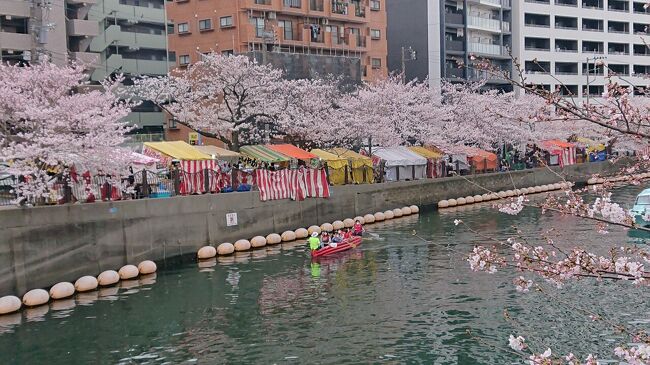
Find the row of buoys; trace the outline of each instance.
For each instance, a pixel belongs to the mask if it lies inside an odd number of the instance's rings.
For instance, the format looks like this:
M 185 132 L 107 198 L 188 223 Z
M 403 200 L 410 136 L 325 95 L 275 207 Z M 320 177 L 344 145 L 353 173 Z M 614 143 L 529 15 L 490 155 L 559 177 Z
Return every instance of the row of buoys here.
M 643 173 L 631 175 L 618 176 L 605 178 L 601 177 L 593 177 L 588 179 L 587 182 L 588 185 L 594 185 L 606 183 L 629 181 L 630 180 L 639 180 L 643 179 L 650 178 L 650 172 L 645 172 L 647 173 Z
M 313 233 L 330 232 L 341 229 L 350 228 L 358 221 L 362 224 L 370 224 L 407 215 L 419 213 L 419 207 L 415 205 L 370 214 L 353 218 L 347 218 L 343 220 L 337 220 L 331 223 L 324 223 L 320 226 L 314 225 L 307 228 L 299 228 L 294 231 L 288 230 L 281 234 L 273 233 L 266 236 L 255 236 L 249 240 L 245 239 L 240 239 L 233 244 L 228 242 L 219 244 L 216 248 L 213 246 L 205 246 L 200 248 L 197 253 L 198 260 L 204 260 L 211 259 L 217 256 L 221 256 L 230 255 L 237 252 L 247 251 L 256 248 L 260 248 L 269 245 L 273 245 L 307 238 Z
M 477 195 L 461 197 L 454 199 L 442 200 L 438 202 L 438 208 L 446 208 L 489 201 L 503 199 L 523 195 L 527 195 L 563 189 L 567 189 L 571 187 L 573 183 L 565 182 L 524 188 L 488 193 Z
M 43 289 L 33 289 L 24 294 L 22 299 L 11 295 L 0 297 L 0 315 L 13 313 L 21 309 L 22 306 L 33 307 L 40 306 L 46 304 L 51 300 L 59 300 L 68 298 L 72 296 L 76 293 L 80 293 L 92 291 L 96 289 L 100 286 L 110 286 L 116 284 L 121 280 L 128 280 L 133 279 L 141 275 L 146 275 L 155 273 L 157 269 L 155 262 L 146 260 L 139 263 L 137 267 L 134 265 L 126 265 L 120 268 L 119 271 L 107 270 L 101 273 L 97 277 L 91 276 L 83 276 L 76 280 L 74 284 L 70 282 L 61 282 L 54 285 L 47 291 Z

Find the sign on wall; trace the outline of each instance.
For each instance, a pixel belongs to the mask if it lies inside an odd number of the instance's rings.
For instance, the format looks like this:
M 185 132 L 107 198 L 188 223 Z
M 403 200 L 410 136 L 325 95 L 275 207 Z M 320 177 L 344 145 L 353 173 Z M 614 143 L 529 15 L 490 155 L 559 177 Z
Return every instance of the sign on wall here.
M 236 226 L 238 224 L 237 221 L 237 213 L 227 213 L 226 216 L 226 222 L 228 227 L 232 226 Z

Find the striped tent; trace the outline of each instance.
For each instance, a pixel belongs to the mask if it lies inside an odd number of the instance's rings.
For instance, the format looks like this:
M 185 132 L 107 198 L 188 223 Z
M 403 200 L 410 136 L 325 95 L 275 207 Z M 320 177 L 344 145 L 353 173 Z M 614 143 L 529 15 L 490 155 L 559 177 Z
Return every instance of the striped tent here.
M 257 169 L 255 172 L 255 179 L 260 192 L 260 200 L 264 201 L 284 199 L 303 200 L 308 197 L 317 198 L 328 198 L 330 194 L 326 173 L 324 169 L 312 169 L 302 167 L 298 169 L 287 169 L 276 171 L 271 171 L 263 169 Z
M 281 164 L 290 162 L 290 157 L 278 152 L 272 150 L 263 145 L 252 145 L 250 146 L 244 146 L 240 148 L 241 154 L 252 159 L 262 162 L 267 163 L 279 163 Z

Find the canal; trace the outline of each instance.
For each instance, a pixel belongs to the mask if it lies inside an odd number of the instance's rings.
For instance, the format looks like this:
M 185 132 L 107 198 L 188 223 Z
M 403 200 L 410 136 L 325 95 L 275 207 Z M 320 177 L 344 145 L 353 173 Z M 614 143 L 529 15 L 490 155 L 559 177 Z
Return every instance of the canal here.
M 539 211 L 527 208 L 517 217 L 500 214 L 486 203 L 442 212 L 426 210 L 417 215 L 370 226 L 371 236 L 357 250 L 313 266 L 303 244 L 284 244 L 197 265 L 191 257 L 163 264 L 155 278 L 145 278 L 70 299 L 0 318 L 0 364 L 178 364 L 185 363 L 300 364 L 414 363 L 437 364 L 504 364 L 521 362 L 506 348 L 508 334 L 529 336 L 541 352 L 547 347 L 581 354 L 592 352 L 611 359 L 611 349 L 622 340 L 610 328 L 584 320 L 570 304 L 583 303 L 616 320 L 643 326 L 650 321 L 646 288 L 599 283 L 586 280 L 566 286 L 562 291 L 547 286 L 547 293 L 516 293 L 511 280 L 520 274 L 500 271 L 492 275 L 471 272 L 465 259 L 468 252 L 482 239 L 453 225 L 456 218 L 489 235 L 510 236 L 514 224 L 534 239 L 551 229 L 556 242 L 566 241 L 604 250 L 607 244 L 631 245 L 640 241 L 627 232 L 614 229 L 604 238 L 595 231 L 592 223 L 555 214 L 540 215 Z M 613 199 L 628 207 L 642 187 L 616 188 Z M 504 309 L 514 318 L 511 322 L 504 319 Z

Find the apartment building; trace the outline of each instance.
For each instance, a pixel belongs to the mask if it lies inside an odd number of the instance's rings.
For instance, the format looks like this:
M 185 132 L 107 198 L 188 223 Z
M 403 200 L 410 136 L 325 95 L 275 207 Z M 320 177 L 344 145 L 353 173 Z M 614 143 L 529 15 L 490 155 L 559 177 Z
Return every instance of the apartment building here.
M 552 90 L 559 89 L 562 94 L 583 99 L 601 97 L 606 81 L 605 76 L 612 73 L 622 85 L 638 88 L 635 92 L 639 92 L 648 86 L 647 76 L 650 72 L 650 50 L 644 42 L 650 18 L 650 11 L 646 9 L 644 1 L 618 0 L 525 0 L 516 9 L 517 17 L 515 21 L 521 41 L 520 48 L 517 53 L 522 61 L 528 82 Z
M 491 60 L 492 64 L 507 72 L 512 72 L 512 64 L 509 51 L 513 46 L 512 24 L 513 14 L 510 0 L 388 0 L 388 27 L 389 71 L 401 72 L 404 67 L 407 79 L 423 79 L 427 77 L 435 84 L 439 84 L 441 79 L 454 82 L 471 81 L 487 78 L 491 87 L 509 89 L 509 85 L 504 79 L 495 77 L 471 67 L 458 67 L 459 62 L 470 66 L 476 58 L 486 58 Z
M 385 0 L 234 0 L 224 1 L 176 0 L 167 2 L 168 19 L 175 25 L 169 36 L 169 49 L 175 53 L 177 66 L 183 67 L 199 60 L 202 53 L 214 51 L 226 54 L 250 54 L 260 60 L 260 53 L 315 55 L 305 62 L 306 67 L 315 67 L 324 72 L 328 71 L 328 65 L 338 58 L 356 59 L 360 61 L 361 72 L 364 80 L 387 76 L 386 57 L 386 23 Z M 274 57 L 276 61 L 284 59 L 288 62 L 296 62 L 296 57 Z
M 88 14 L 95 0 L 0 0 L 0 59 L 4 62 L 35 62 L 46 56 L 53 62 L 60 65 L 64 65 L 71 59 L 80 61 L 90 64 L 96 64 L 98 59 L 94 54 L 90 53 L 88 40 L 98 34 L 98 28 L 97 23 L 88 19 Z

